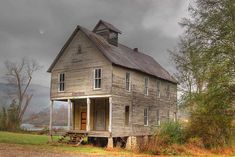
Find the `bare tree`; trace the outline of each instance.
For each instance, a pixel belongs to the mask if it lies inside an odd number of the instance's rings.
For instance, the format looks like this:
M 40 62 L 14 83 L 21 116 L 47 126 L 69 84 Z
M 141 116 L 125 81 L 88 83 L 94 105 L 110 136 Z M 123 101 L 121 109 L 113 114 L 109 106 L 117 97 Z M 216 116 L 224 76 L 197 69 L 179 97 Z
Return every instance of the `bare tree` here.
M 38 62 L 34 60 L 30 60 L 23 58 L 19 63 L 8 61 L 5 62 L 6 71 L 5 78 L 9 84 L 10 85 L 14 88 L 14 90 L 11 94 L 12 101 L 16 101 L 17 107 L 17 113 L 16 113 L 20 124 L 22 121 L 23 116 L 33 96 L 33 94 L 28 92 L 29 87 L 32 81 L 33 75 L 35 72 L 41 69 L 41 67 L 38 63 Z

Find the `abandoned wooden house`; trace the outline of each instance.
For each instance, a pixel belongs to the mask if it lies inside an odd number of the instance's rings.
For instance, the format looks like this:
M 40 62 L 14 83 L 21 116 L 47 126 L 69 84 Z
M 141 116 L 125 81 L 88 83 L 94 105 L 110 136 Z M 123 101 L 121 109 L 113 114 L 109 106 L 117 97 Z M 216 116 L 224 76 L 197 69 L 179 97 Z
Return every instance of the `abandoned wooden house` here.
M 64 101 L 68 102 L 68 133 L 75 133 L 88 136 L 92 140 L 101 138 L 106 139 L 108 147 L 112 147 L 116 145 L 119 138 L 127 140 L 126 147 L 135 146 L 139 139 L 145 136 L 151 135 L 151 127 L 159 125 L 165 120 L 176 119 L 177 108 L 176 103 L 177 82 L 166 70 L 151 57 L 141 52 L 136 48 L 132 49 L 118 42 L 121 31 L 111 24 L 104 21 L 101 19 L 92 31 L 80 26 L 76 28 L 63 47 L 48 70 L 51 75 L 51 86 L 50 97 L 51 101 L 50 124 L 50 130 L 52 130 L 53 105 L 55 101 Z

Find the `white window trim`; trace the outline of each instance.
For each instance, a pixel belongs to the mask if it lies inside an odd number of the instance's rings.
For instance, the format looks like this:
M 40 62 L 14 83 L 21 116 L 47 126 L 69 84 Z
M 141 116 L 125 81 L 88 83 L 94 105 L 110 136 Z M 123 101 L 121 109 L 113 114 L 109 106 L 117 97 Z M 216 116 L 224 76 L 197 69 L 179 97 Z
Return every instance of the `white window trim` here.
M 144 113 L 146 108 L 147 110 L 147 117 L 146 115 L 147 119 L 147 123 L 146 125 L 144 120 L 144 126 L 148 126 L 149 124 L 149 109 L 150 108 L 146 107 L 144 109 Z M 144 114 L 144 118 L 145 120 L 145 116 Z
M 127 85 L 127 76 L 126 78 L 127 74 L 128 73 L 129 73 L 129 89 L 127 90 L 126 88 L 126 91 L 130 92 L 131 90 L 131 73 L 129 72 L 126 72 L 125 81 L 125 89 Z
M 157 86 L 157 98 L 161 98 L 161 81 L 159 80 L 157 80 L 157 85 L 158 85 L 159 82 L 159 87 Z
M 144 94 L 145 96 L 148 96 L 149 93 L 148 90 L 149 90 L 149 77 L 144 77 Z M 146 87 L 145 80 L 147 79 L 147 86 Z M 146 93 L 145 93 L 145 90 L 146 90 Z M 147 89 L 147 90 L 146 89 Z
M 65 90 L 65 73 L 63 72 L 59 73 L 58 72 L 58 77 L 57 88 L 58 92 L 64 92 Z M 64 81 L 63 82 L 64 86 L 64 90 L 60 90 L 60 83 L 61 85 L 60 79 L 60 75 L 63 74 L 64 74 Z
M 93 70 L 93 90 L 100 90 L 102 86 L 102 72 L 102 68 L 96 68 Z M 101 87 L 100 88 L 96 88 L 95 85 L 95 79 L 96 81 L 95 75 L 95 71 L 98 69 L 100 69 L 101 71 L 101 78 L 100 76 L 101 83 Z

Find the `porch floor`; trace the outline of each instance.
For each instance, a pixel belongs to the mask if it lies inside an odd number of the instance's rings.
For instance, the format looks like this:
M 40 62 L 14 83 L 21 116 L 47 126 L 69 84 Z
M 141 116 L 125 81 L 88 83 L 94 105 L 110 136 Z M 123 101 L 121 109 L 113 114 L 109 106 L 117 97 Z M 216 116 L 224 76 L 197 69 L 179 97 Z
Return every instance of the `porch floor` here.
M 93 131 L 79 130 L 71 130 L 66 132 L 71 133 L 76 133 L 87 134 L 89 138 L 90 137 L 110 137 L 111 135 L 112 134 L 108 131 Z

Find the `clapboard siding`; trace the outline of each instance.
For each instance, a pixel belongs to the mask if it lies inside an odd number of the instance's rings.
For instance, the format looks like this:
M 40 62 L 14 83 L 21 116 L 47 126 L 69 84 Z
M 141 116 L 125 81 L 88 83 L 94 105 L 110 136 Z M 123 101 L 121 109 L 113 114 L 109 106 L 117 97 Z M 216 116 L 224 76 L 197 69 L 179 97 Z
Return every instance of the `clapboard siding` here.
M 110 93 L 111 87 L 112 66 L 110 62 L 106 59 L 84 34 L 79 30 L 63 54 L 59 59 L 52 70 L 51 81 L 51 98 L 54 99 L 54 98 L 69 97 L 84 96 L 91 95 L 108 94 Z M 94 68 L 102 68 L 102 85 L 100 90 L 93 90 L 93 80 Z M 58 92 L 58 77 L 59 73 L 65 73 L 65 92 Z M 78 48 L 79 44 L 81 47 L 81 54 L 78 54 Z
M 117 66 L 113 66 L 112 94 L 113 108 L 113 121 L 112 130 L 113 130 L 112 134 L 114 137 L 123 136 L 128 136 L 133 135 L 137 136 L 151 134 L 151 127 L 157 124 L 156 123 L 157 109 L 161 110 L 160 111 L 160 119 L 163 123 L 167 118 L 167 114 L 168 110 L 170 111 L 170 118 L 173 119 L 174 117 L 174 113 L 177 110 L 176 105 L 176 85 L 163 80 L 159 80 L 156 78 L 136 71 L 132 71 L 128 69 Z M 125 80 L 126 72 L 131 72 L 131 92 L 126 91 L 125 86 Z M 125 127 L 125 106 L 130 105 L 130 125 Z M 144 127 L 144 108 L 149 108 L 149 125 Z M 148 96 L 144 95 L 144 77 L 149 77 L 149 83 Z M 157 93 L 157 80 L 161 82 L 160 90 L 161 92 L 161 96 L 162 97 L 158 98 Z M 167 86 L 170 85 L 170 98 L 167 97 Z

